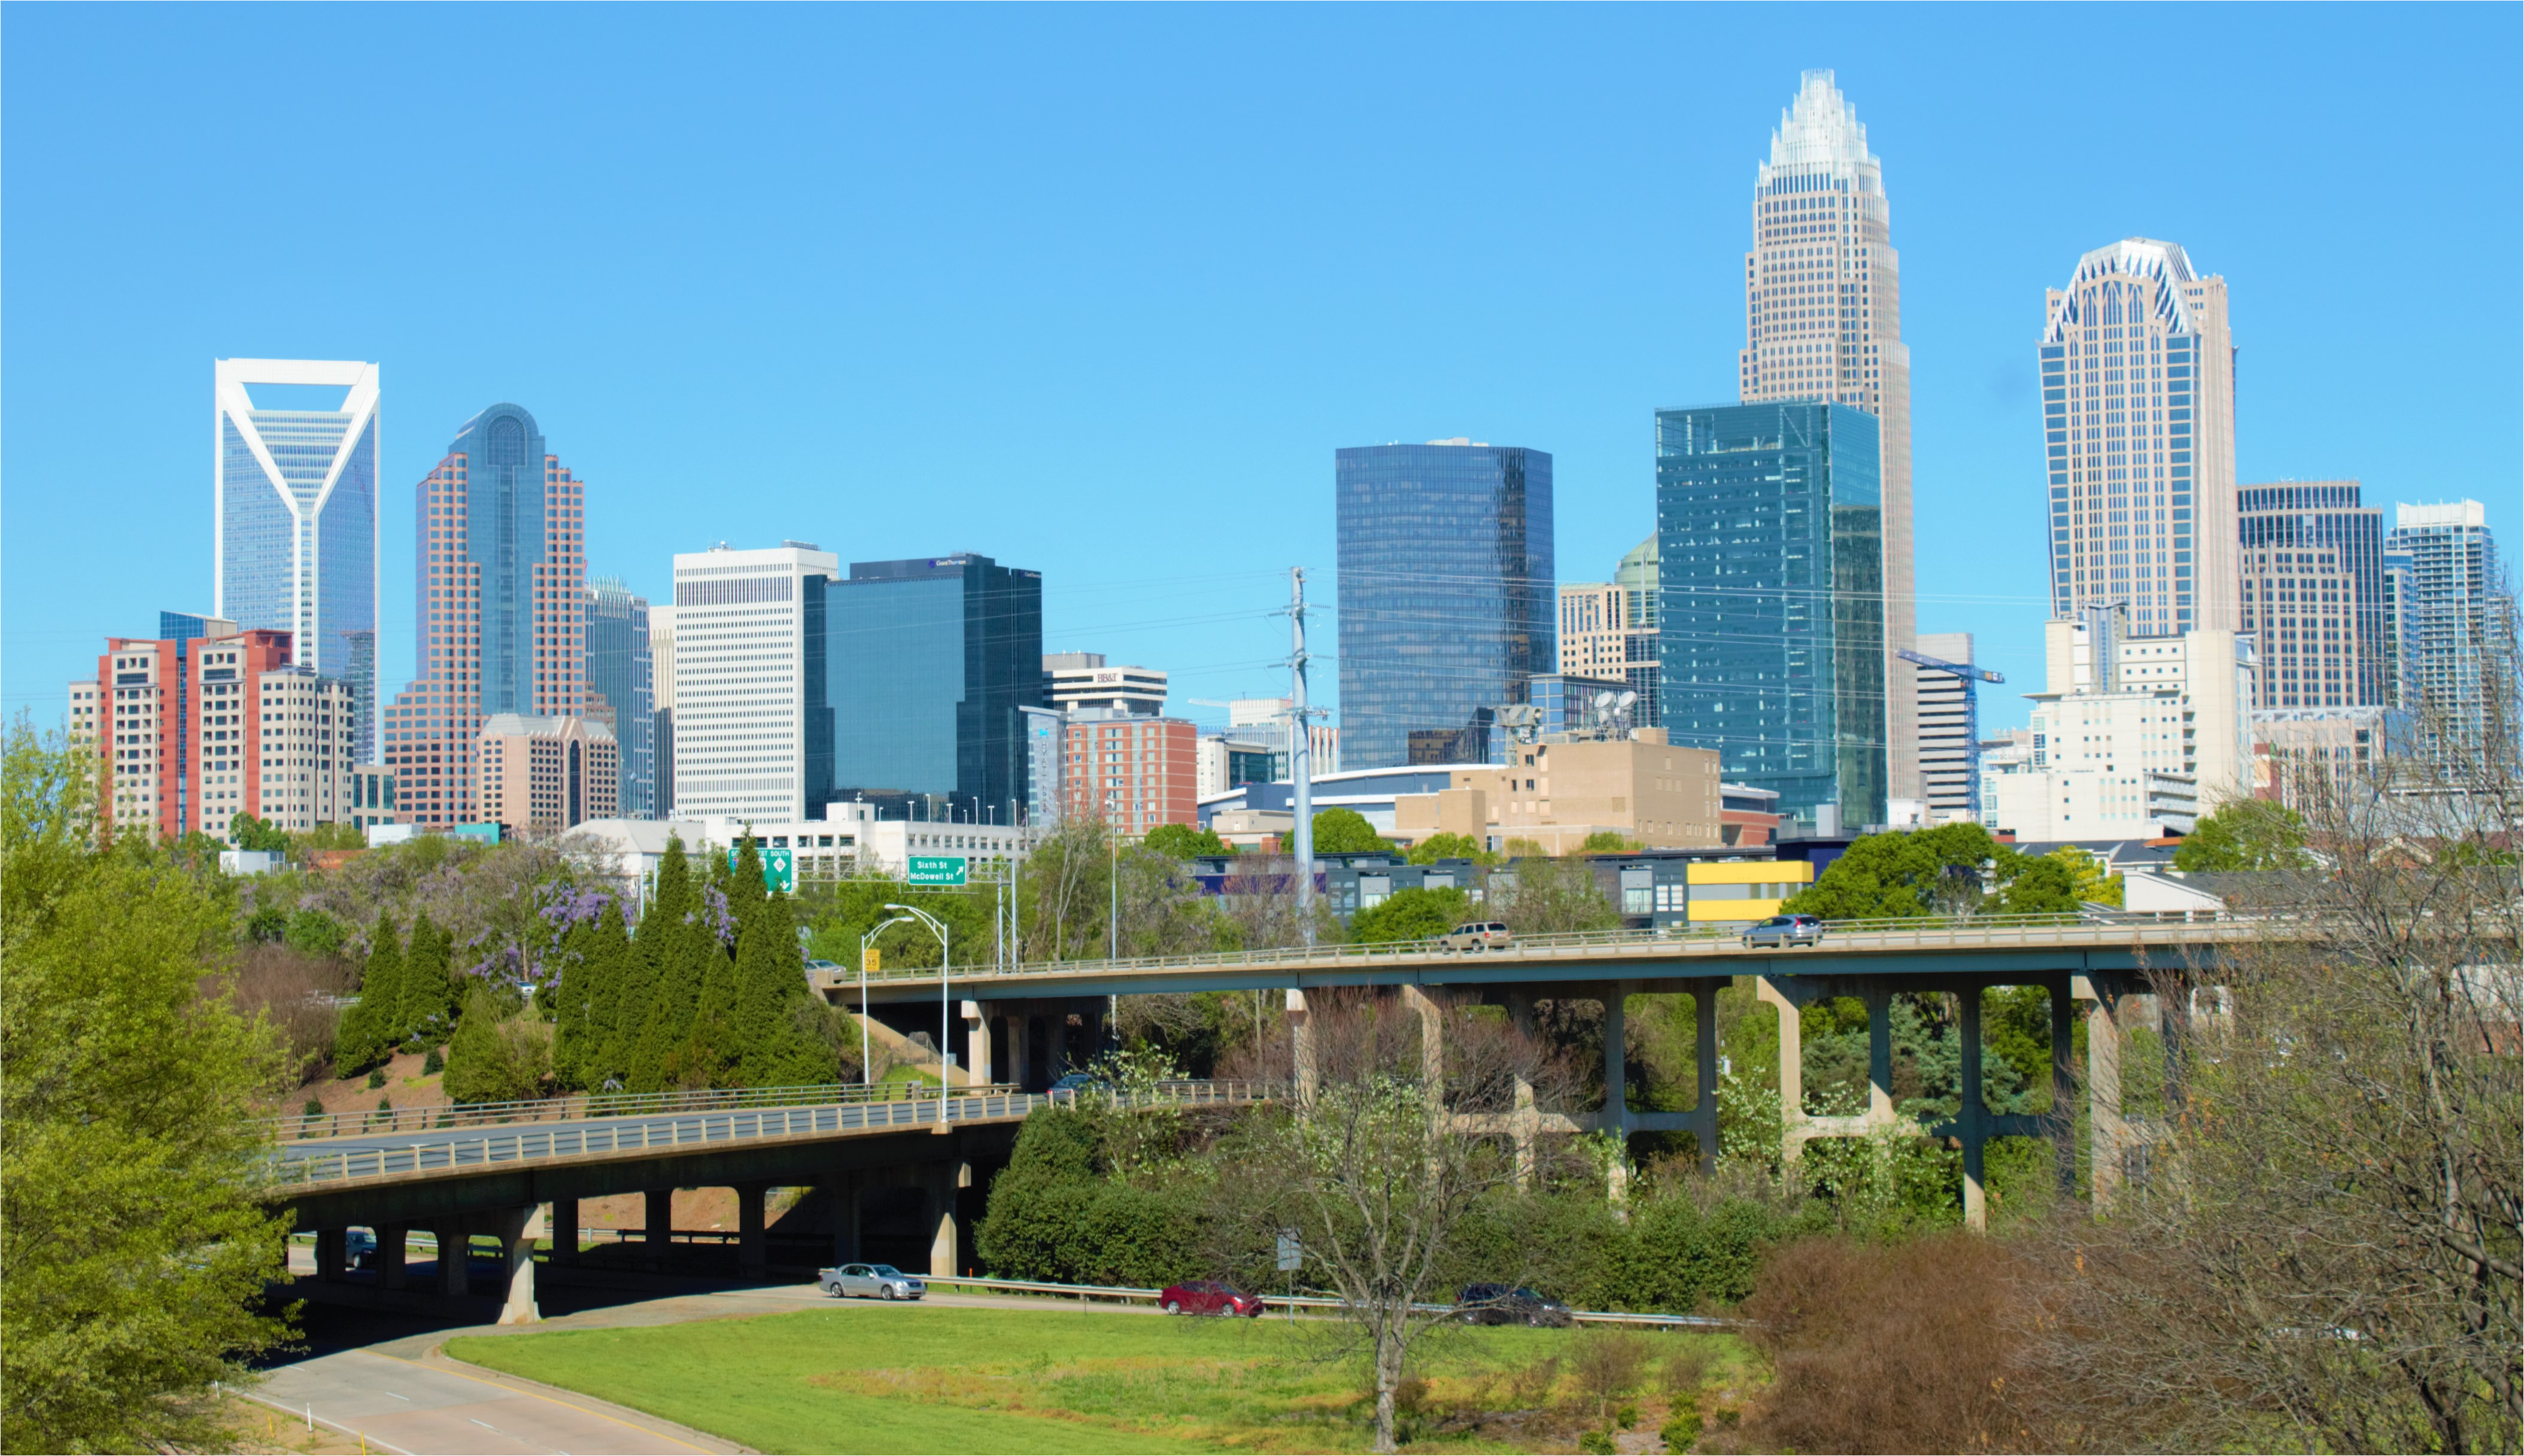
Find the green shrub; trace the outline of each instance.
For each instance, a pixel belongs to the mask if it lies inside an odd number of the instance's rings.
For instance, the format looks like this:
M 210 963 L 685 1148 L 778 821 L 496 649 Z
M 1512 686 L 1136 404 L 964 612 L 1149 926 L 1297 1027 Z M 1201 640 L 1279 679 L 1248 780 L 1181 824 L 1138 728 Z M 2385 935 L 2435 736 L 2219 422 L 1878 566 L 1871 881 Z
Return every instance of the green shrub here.
M 387 1079 L 383 1067 L 370 1069 L 365 1085 L 368 1090 L 377 1090 L 385 1087 Z
M 1659 1434 L 1670 1452 L 1684 1452 L 1694 1446 L 1700 1438 L 1703 1424 L 1696 1396 L 1676 1394 Z
M 1578 1450 L 1591 1456 L 1613 1456 L 1617 1448 L 1612 1432 L 1603 1429 L 1590 1429 L 1581 1433 L 1578 1440 Z
M 311 1118 L 323 1116 L 325 1112 L 322 1102 L 317 1098 L 311 1097 L 306 1100 L 302 1108 L 302 1115 Z
M 436 1075 L 444 1071 L 445 1061 L 440 1049 L 433 1046 L 426 1051 L 421 1069 L 422 1076 Z
M 1624 1403 L 1616 1409 L 1613 1418 L 1614 1429 L 1626 1429 L 1634 1425 L 1639 1417 L 1639 1408 L 1633 1403 Z

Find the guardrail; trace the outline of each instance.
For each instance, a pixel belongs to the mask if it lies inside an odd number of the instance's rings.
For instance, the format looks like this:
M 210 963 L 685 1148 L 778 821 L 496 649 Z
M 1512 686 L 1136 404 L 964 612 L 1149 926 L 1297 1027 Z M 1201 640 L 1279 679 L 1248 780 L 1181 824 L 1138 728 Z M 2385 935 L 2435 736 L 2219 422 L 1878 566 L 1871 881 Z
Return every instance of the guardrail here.
M 538 1099 L 412 1107 L 256 1119 L 253 1123 L 270 1141 L 301 1141 L 530 1123 L 542 1123 L 787 1106 L 814 1106 L 861 1102 L 937 1101 L 938 1087 L 925 1083 L 838 1084 L 759 1089 L 695 1091 L 652 1093 L 596 1092 Z M 959 1094 L 1002 1093 L 1017 1091 L 1013 1084 L 991 1084 L 980 1090 L 965 1089 Z
M 1082 1097 L 1113 1099 L 1130 1106 L 1243 1104 L 1270 1099 L 1277 1085 L 1258 1082 L 1180 1082 L 1133 1091 L 1097 1090 L 1031 1093 L 995 1092 L 903 1101 L 865 1101 L 655 1114 L 518 1128 L 504 1135 L 483 1131 L 472 1137 L 329 1149 L 281 1142 L 271 1156 L 272 1183 L 281 1189 L 312 1188 L 582 1157 L 628 1154 L 817 1135 L 887 1131 L 966 1122 L 1020 1120 L 1041 1106 L 1073 1105 Z
M 1064 1284 L 1049 1282 L 925 1275 L 919 1276 L 930 1288 L 949 1286 L 998 1292 L 1035 1293 L 1077 1298 L 1154 1303 L 1162 1293 L 1161 1289 Z M 1574 1323 L 1675 1328 L 1739 1329 L 1743 1322 L 1710 1317 L 1625 1312 L 1572 1310 Z M 1255 1292 L 1251 1296 L 1267 1307 L 1338 1310 L 1346 1303 L 1337 1297 L 1310 1294 L 1291 1295 Z M 1451 1304 L 1424 1303 L 1413 1306 L 1417 1313 L 1448 1313 L 1458 1308 Z
M 1740 949 L 1747 925 L 1721 930 L 1704 928 L 1626 929 L 1522 937 L 1495 951 L 1448 951 L 1428 941 L 1279 948 L 1101 960 L 1031 961 L 1005 966 L 983 964 L 952 967 L 951 982 L 1237 968 L 1294 970 L 1498 954 L 1550 956 L 1554 952 L 1659 951 L 1717 956 Z M 2255 917 L 2204 912 L 2123 913 L 2109 918 L 2091 914 L 1997 915 L 1855 919 L 1824 921 L 1823 944 L 1857 938 L 1882 949 L 1884 941 L 1924 947 L 1977 946 L 2215 942 L 2242 937 Z M 869 984 L 936 980 L 938 967 L 895 966 L 866 977 Z M 815 986 L 848 991 L 861 980 L 855 969 L 817 972 Z

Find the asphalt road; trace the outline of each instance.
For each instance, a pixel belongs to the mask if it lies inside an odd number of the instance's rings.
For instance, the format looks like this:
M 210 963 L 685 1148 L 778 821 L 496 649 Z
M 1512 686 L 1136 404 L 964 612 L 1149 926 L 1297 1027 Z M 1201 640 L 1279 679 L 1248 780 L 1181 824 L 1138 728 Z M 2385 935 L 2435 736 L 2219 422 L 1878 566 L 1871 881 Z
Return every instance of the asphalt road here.
M 732 1452 L 741 1448 L 602 1401 L 459 1366 L 432 1352 L 413 1357 L 371 1348 L 338 1351 L 270 1370 L 258 1394 L 290 1409 L 312 1408 L 316 1418 L 353 1431 L 372 1449 L 390 1446 L 412 1453 L 462 1453 L 466 1456 L 508 1456 L 511 1453 L 564 1453 L 568 1456 L 599 1456 L 603 1453 Z

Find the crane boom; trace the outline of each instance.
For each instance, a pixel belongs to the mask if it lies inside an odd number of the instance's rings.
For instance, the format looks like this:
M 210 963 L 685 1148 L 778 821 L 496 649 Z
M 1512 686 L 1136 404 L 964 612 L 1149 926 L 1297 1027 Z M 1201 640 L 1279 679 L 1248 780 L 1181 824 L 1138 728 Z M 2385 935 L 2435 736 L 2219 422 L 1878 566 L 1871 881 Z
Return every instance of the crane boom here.
M 2006 681 L 2002 673 L 1966 664 L 1961 664 L 1934 657 L 1910 650 L 1897 650 L 1897 656 L 1935 671 L 1944 672 L 1962 678 L 2002 685 Z

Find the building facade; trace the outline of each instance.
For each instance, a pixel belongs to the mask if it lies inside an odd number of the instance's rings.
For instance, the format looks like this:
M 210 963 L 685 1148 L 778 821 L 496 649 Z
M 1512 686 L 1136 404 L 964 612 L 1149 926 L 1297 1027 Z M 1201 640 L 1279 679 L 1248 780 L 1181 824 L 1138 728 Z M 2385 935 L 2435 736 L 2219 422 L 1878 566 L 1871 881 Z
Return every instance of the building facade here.
M 1622 558 L 1612 583 L 1566 584 L 1559 588 L 1558 673 L 1592 679 L 1615 679 L 1635 696 L 1629 714 L 1638 726 L 1658 726 L 1658 659 L 1656 624 L 1659 574 L 1656 537 L 1652 536 Z
M 1103 820 L 1118 834 L 1140 839 L 1161 824 L 1197 824 L 1197 728 L 1188 720 L 1092 708 L 1067 713 L 1063 753 L 1067 782 L 1063 817 Z
M 1726 781 L 1775 791 L 1781 816 L 1816 834 L 1884 821 L 1888 797 L 1883 572 L 1878 419 L 1849 405 L 1790 402 L 1657 412 L 1657 487 L 1662 605 L 1659 615 L 1663 725 L 1670 743 L 1717 751 Z
M 2468 500 L 2449 505 L 2400 505 L 2386 548 L 2393 559 L 2389 628 L 2397 683 L 2395 704 L 2411 714 L 2414 734 L 2433 752 L 2456 751 L 2485 732 L 2483 674 L 2512 624 L 2500 610 L 2500 569 L 2483 503 Z
M 1914 663 L 1918 706 L 1918 757 L 1921 764 L 1926 816 L 1930 824 L 1979 821 L 1977 687 L 1974 679 L 1926 665 Z M 1917 650 L 1922 655 L 1965 666 L 1973 664 L 1974 643 L 1970 633 L 1920 634 Z
M 374 754 L 377 632 L 379 617 L 379 371 L 374 363 L 232 359 L 215 361 L 214 616 L 250 628 L 290 633 L 299 664 L 350 685 L 363 756 Z
M 479 794 L 475 822 L 500 824 L 504 837 L 540 837 L 572 828 L 586 820 L 619 818 L 620 753 L 609 724 L 584 716 L 530 716 L 500 712 L 486 717 L 478 747 Z
M 2238 627 L 2234 359 L 2224 279 L 2197 274 L 2181 246 L 2132 237 L 2083 255 L 2066 288 L 2050 290 L 2040 355 L 2047 437 L 2052 609 L 2055 618 L 2119 603 L 2136 632 L 2157 635 Z
M 1521 703 L 1528 679 L 1556 665 L 1552 459 L 1539 451 L 1456 440 L 1335 451 L 1338 676 L 1344 761 L 1356 768 L 1410 764 L 1412 737 L 1462 734 L 1503 705 Z
M 1027 783 L 1026 806 L 1017 823 L 1048 827 L 1058 825 L 1065 801 L 1067 723 L 1063 713 L 1043 706 L 1019 706 L 1019 724 L 1024 743 Z
M 2238 629 L 2257 635 L 2261 675 L 2257 698 L 2265 710 L 2382 705 L 2388 695 L 2381 510 L 2359 506 L 2359 482 L 2347 480 L 2246 485 L 2238 491 L 2240 610 Z
M 1043 705 L 1042 574 L 973 554 L 854 564 L 833 593 L 834 672 L 837 717 L 834 797 L 898 805 L 914 818 L 1006 824 L 1025 821 L 1033 778 L 1020 708 Z
M 655 770 L 651 815 L 663 819 L 674 810 L 674 703 L 673 692 L 675 626 L 675 609 L 670 602 L 654 604 L 649 608 L 651 663 L 654 703 L 652 736 L 652 752 Z
M 1808 71 L 1772 137 L 1770 157 L 1757 173 L 1753 248 L 1743 263 L 1748 342 L 1739 359 L 1739 394 L 1744 405 L 1804 400 L 1855 410 L 1877 418 L 1882 616 L 1878 695 L 1887 731 L 1886 793 L 1914 800 L 1921 794 L 1917 756 L 1915 676 L 1897 653 L 1912 648 L 1915 627 L 1910 360 L 1901 336 L 1899 256 L 1890 246 L 1889 207 L 1878 159 L 1869 150 L 1866 130 L 1826 71 Z
M 1561 739 L 1517 745 L 1505 765 L 1450 768 L 1443 789 L 1394 798 L 1393 833 L 1416 843 L 1440 833 L 1466 835 L 1487 849 L 1501 850 L 1513 840 L 1530 841 L 1554 855 L 1578 851 L 1591 835 L 1610 832 L 1647 848 L 1716 847 L 1724 843 L 1719 755 L 1715 751 L 1669 746 L 1651 729 L 1640 738 L 1585 741 Z
M 623 817 L 646 818 L 656 814 L 655 735 L 656 715 L 650 604 L 646 599 L 629 592 L 619 577 L 597 579 L 589 588 L 586 617 L 588 716 L 607 723 L 613 733 L 620 763 L 617 802 Z
M 1163 710 L 1168 691 L 1168 675 L 1164 670 L 1133 665 L 1109 665 L 1104 655 L 1092 653 L 1047 654 L 1044 658 L 1044 704 L 1056 710 L 1066 711 L 1077 708 L 1099 708 L 1153 716 Z
M 415 488 L 414 645 L 419 674 L 384 711 L 378 759 L 396 774 L 401 822 L 437 829 L 465 821 L 477 802 L 475 749 L 485 714 L 574 715 L 585 711 L 585 486 L 558 463 L 529 413 L 505 402 L 486 409 L 462 425 L 444 458 Z
M 802 818 L 823 801 L 832 781 L 836 732 L 831 694 L 831 592 L 840 574 L 840 558 L 805 543 L 788 542 L 773 549 L 714 550 L 674 556 L 674 810 L 680 817 L 775 820 Z

